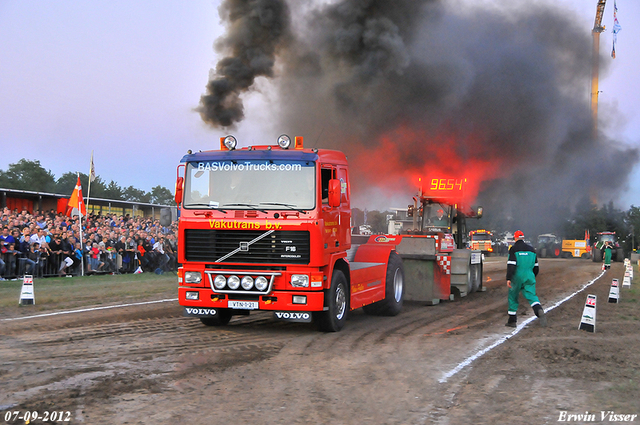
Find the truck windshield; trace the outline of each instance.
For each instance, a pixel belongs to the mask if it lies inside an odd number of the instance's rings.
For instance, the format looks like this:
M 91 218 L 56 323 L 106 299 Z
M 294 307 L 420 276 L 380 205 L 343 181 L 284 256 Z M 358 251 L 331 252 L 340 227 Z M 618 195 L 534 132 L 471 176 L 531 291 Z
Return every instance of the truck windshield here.
M 249 209 L 265 210 L 281 209 L 312 210 L 315 206 L 315 163 L 310 161 L 256 160 L 213 160 L 188 163 L 185 174 L 185 191 L 183 207 L 188 208 Z
M 475 241 L 491 241 L 491 235 L 489 234 L 473 234 L 472 236 L 472 240 Z

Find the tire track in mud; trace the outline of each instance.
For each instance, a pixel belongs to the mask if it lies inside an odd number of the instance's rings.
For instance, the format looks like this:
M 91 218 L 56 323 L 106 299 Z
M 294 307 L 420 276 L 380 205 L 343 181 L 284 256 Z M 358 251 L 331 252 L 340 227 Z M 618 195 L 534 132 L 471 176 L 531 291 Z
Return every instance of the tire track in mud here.
M 300 354 L 328 351 L 337 346 L 354 350 L 362 349 L 393 341 L 399 350 L 403 343 L 410 343 L 414 339 L 451 332 L 464 333 L 470 329 L 484 326 L 502 316 L 506 301 L 499 290 L 502 282 L 498 277 L 503 271 L 492 271 L 487 273 L 491 280 L 488 291 L 471 294 L 467 299 L 443 303 L 436 306 L 423 306 L 409 303 L 401 314 L 395 317 L 382 317 L 368 316 L 361 312 L 353 312 L 344 330 L 335 334 L 317 333 L 313 324 L 301 324 L 275 321 L 269 312 L 257 312 L 247 316 L 235 316 L 227 327 L 206 327 L 196 319 L 181 318 L 172 309 L 169 317 L 124 318 L 115 314 L 110 322 L 108 317 L 99 322 L 83 324 L 77 322 L 57 328 L 55 319 L 50 319 L 44 329 L 31 328 L 23 333 L 9 332 L 11 342 L 0 349 L 0 357 L 9 361 L 17 359 L 27 350 L 30 360 L 61 359 L 78 357 L 91 358 L 137 357 L 146 355 L 169 356 L 200 351 L 231 350 L 253 350 L 256 346 L 269 345 L 283 347 L 292 340 L 305 335 L 304 345 L 292 349 Z M 570 270 L 582 264 L 550 263 L 548 270 L 564 267 Z M 163 307 L 158 306 L 154 310 L 156 317 Z M 540 292 L 545 293 L 553 289 L 548 288 Z

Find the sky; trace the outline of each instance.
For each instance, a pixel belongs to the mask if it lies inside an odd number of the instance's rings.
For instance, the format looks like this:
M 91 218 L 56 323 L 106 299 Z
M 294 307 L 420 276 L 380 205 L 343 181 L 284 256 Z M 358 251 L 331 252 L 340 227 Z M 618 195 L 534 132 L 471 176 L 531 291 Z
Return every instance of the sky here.
M 187 150 L 219 149 L 219 138 L 232 131 L 242 145 L 269 144 L 288 129 L 274 130 L 270 116 L 274 108 L 268 82 L 258 81 L 257 90 L 244 95 L 244 119 L 232 130 L 214 128 L 204 122 L 196 111 L 212 71 L 220 58 L 212 46 L 226 31 L 218 12 L 219 1 L 204 0 L 176 1 L 60 1 L 0 0 L 0 170 L 22 159 L 37 160 L 57 178 L 68 171 L 88 173 L 92 151 L 97 174 L 107 183 L 113 180 L 122 187 L 132 186 L 147 191 L 158 184 L 173 190 L 178 163 Z M 616 60 L 608 56 L 612 46 L 613 0 L 608 0 L 603 21 L 608 30 L 601 35 L 600 48 L 606 63 L 600 79 L 599 126 L 613 142 L 640 148 L 640 86 L 637 82 L 640 52 L 635 44 L 640 38 L 640 3 L 636 0 L 617 0 L 618 16 L 622 29 L 618 37 Z M 592 30 L 597 0 L 557 0 L 551 3 L 558 13 L 578 24 L 588 34 Z M 626 209 L 632 204 L 640 206 L 640 166 L 632 171 L 628 190 L 618 199 L 617 206 Z M 539 2 L 523 1 L 509 7 L 522 7 Z M 484 0 L 488 9 L 501 2 Z M 459 6 L 463 8 L 466 0 L 458 0 Z

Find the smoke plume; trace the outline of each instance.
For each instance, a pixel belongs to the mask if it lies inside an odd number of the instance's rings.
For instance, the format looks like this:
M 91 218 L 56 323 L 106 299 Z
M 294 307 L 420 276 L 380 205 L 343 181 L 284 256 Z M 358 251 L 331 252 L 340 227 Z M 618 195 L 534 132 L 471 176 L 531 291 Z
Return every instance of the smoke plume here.
M 207 93 L 201 97 L 200 105 L 197 109 L 204 121 L 216 127 L 227 127 L 244 119 L 243 103 L 239 96 L 250 88 L 258 76 L 273 77 L 273 70 L 276 52 L 279 46 L 285 42 L 289 31 L 289 9 L 284 1 L 274 0 L 225 0 L 219 10 L 221 16 L 228 24 L 228 34 L 216 43 L 216 49 L 219 53 L 228 54 L 217 64 L 215 76 L 207 85 Z
M 287 42 L 278 52 L 279 72 L 272 81 L 282 100 L 273 119 L 281 132 L 306 136 L 305 145 L 342 149 L 348 154 L 351 165 L 352 193 L 360 206 L 380 205 L 371 196 L 381 196 L 402 206 L 409 204 L 420 178 L 467 178 L 469 202 L 482 203 L 486 211 L 511 220 L 512 225 L 541 232 L 553 230 L 572 206 L 587 196 L 606 202 L 624 189 L 631 168 L 639 159 L 638 151 L 593 134 L 589 103 L 591 56 L 590 29 L 578 27 L 568 12 L 559 13 L 557 7 L 539 2 L 524 2 L 507 10 L 480 6 L 431 0 L 344 0 L 304 7 L 291 1 L 292 24 L 283 23 L 283 28 L 293 28 Z M 251 86 L 235 87 L 233 102 L 238 103 L 238 94 Z M 601 77 L 607 70 L 601 65 Z M 279 43 L 273 39 L 267 46 Z

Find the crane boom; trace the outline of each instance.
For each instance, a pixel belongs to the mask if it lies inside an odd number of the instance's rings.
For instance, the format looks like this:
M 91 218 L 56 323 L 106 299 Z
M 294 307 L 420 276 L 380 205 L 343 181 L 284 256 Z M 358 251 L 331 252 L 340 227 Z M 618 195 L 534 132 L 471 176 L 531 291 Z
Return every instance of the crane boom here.
M 598 0 L 594 25 L 592 32 L 593 36 L 592 68 L 591 99 L 591 108 L 594 132 L 594 137 L 597 137 L 597 129 L 598 123 L 597 119 L 598 115 L 598 97 L 599 89 L 598 91 L 599 69 L 599 41 L 600 35 L 606 28 L 601 24 L 606 3 L 606 0 Z
M 598 0 L 594 25 L 593 32 L 597 32 L 599 33 L 603 32 L 605 28 L 601 25 L 604 11 L 606 3 L 606 0 Z

